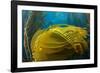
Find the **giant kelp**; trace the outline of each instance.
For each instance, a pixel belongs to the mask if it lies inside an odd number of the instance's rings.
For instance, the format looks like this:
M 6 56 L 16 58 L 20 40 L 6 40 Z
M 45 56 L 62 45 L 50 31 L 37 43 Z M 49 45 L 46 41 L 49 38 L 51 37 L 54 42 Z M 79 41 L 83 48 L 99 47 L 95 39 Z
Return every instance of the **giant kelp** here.
M 74 53 L 79 53 L 77 54 L 82 55 L 88 48 L 88 44 L 87 40 L 84 39 L 85 37 L 86 39 L 88 34 L 87 31 L 79 27 L 73 26 L 69 26 L 71 25 L 64 27 L 60 27 L 57 25 L 58 26 L 51 27 L 47 30 L 38 30 L 34 36 L 33 37 L 31 43 L 32 55 L 34 60 L 37 61 L 49 61 L 54 60 L 52 61 L 57 60 L 63 60 L 67 59 L 65 60 L 72 59 L 70 58 L 76 54 Z
M 84 38 L 83 41 L 84 39 L 88 41 L 89 41 L 89 32 L 90 31 L 89 28 L 89 23 L 90 23 L 89 19 L 90 15 L 87 13 L 79 13 L 65 12 L 61 12 L 45 11 L 35 11 L 27 10 L 23 10 L 23 11 L 22 15 L 23 14 L 22 18 L 23 22 L 23 32 L 22 36 L 24 37 L 22 39 L 23 43 L 22 41 L 23 45 L 23 62 L 30 61 L 34 61 L 33 54 L 34 54 L 32 48 L 31 50 L 31 46 L 30 45 L 32 40 L 35 41 L 37 40 L 35 38 L 34 40 L 32 39 L 34 35 L 34 38 L 38 37 L 38 34 L 39 36 L 41 32 L 41 34 L 45 31 L 47 31 L 52 28 L 52 29 L 57 27 L 59 26 L 65 28 L 63 27 L 68 27 L 69 25 L 73 25 L 69 27 L 69 29 L 73 29 L 76 27 L 79 27 L 85 30 L 86 30 L 88 35 L 87 36 L 88 38 Z M 84 57 L 84 58 L 89 58 L 89 49 L 86 55 L 85 53 L 85 56 L 82 56 L 82 55 L 78 58 L 80 59 Z M 74 38 L 74 36 L 68 36 L 70 33 L 67 34 L 67 38 Z M 82 34 L 86 34 L 82 32 L 80 28 L 81 33 L 80 31 L 81 36 Z M 75 58 L 75 59 L 79 57 L 72 57 L 71 59 L 74 59 Z M 67 39 L 68 42 L 72 42 L 71 41 Z M 85 41 L 82 43 L 81 44 L 85 43 Z M 58 43 L 56 44 L 60 44 L 62 43 Z M 89 48 L 89 43 L 88 46 Z M 80 48 L 82 47 L 81 45 Z M 74 25 L 75 27 L 73 27 Z M 59 38 L 61 38 L 60 36 Z M 58 38 L 57 40 L 59 40 Z M 78 45 L 77 43 L 76 45 Z M 68 45 L 67 46 L 68 48 Z M 88 57 L 87 56 L 88 54 Z

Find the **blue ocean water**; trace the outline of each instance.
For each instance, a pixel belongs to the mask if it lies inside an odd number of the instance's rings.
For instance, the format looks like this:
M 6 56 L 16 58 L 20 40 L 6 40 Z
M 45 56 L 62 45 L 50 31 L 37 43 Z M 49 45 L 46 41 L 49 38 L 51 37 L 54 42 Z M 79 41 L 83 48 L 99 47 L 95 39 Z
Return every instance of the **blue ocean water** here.
M 41 23 L 41 28 L 46 28 L 50 26 L 50 25 L 61 24 L 65 24 L 68 25 L 66 24 L 79 26 L 81 27 L 85 27 L 88 23 L 87 14 L 85 13 L 78 13 L 64 12 L 58 12 L 44 11 L 40 11 L 41 15 L 42 15 L 43 21 L 42 22 L 44 23 Z M 23 10 L 22 17 L 23 15 L 23 24 L 25 24 L 29 16 L 31 15 L 32 11 Z M 41 21 L 41 18 L 40 20 L 38 15 L 38 18 L 34 17 L 36 18 L 37 22 L 40 21 Z

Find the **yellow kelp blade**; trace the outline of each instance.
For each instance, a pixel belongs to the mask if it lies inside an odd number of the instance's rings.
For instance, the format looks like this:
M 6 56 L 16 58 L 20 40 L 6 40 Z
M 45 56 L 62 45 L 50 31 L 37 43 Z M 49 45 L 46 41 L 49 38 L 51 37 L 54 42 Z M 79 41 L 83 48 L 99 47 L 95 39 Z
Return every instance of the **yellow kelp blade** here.
M 69 59 L 75 52 L 78 53 L 83 54 L 84 52 L 84 48 L 87 48 L 88 47 L 87 43 L 84 39 L 84 36 L 85 38 L 87 34 L 86 30 L 83 29 L 79 27 L 73 26 L 67 26 L 65 27 L 55 27 L 51 28 L 48 30 L 38 30 L 36 33 L 33 37 L 31 43 L 31 48 L 33 53 L 33 57 L 35 60 L 36 61 L 47 61 L 56 60 L 60 60 Z

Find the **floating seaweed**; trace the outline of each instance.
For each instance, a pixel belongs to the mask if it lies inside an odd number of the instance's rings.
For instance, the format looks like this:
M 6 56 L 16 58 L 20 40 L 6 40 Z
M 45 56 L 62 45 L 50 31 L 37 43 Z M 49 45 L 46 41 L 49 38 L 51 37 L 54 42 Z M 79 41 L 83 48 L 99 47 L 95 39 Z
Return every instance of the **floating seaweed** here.
M 32 55 L 34 60 L 37 61 L 42 61 L 61 60 L 70 59 L 70 57 L 76 55 L 73 53 L 79 53 L 77 54 L 81 55 L 88 49 L 88 45 L 86 40 L 83 38 L 87 38 L 87 31 L 79 27 L 73 26 L 69 26 L 71 25 L 64 27 L 58 27 L 58 24 L 56 27 L 52 27 L 48 29 L 50 30 L 38 30 L 34 36 L 33 37 L 31 43 Z

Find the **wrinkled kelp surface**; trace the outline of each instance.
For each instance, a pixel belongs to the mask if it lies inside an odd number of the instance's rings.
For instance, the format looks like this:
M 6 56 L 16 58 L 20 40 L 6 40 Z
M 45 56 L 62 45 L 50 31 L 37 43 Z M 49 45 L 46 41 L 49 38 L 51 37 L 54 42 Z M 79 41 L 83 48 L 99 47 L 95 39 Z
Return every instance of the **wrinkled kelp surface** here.
M 61 12 L 43 11 L 37 11 L 23 10 L 22 13 L 22 25 L 23 23 L 22 32 L 23 30 L 22 37 L 22 49 L 23 47 L 22 55 L 22 61 L 24 62 L 39 61 L 43 61 L 60 60 L 67 60 L 84 59 L 89 59 L 90 57 L 90 53 L 89 44 L 90 38 L 89 33 L 90 35 L 89 29 L 90 25 L 90 15 L 87 13 L 77 13 L 65 12 Z M 52 32 L 51 34 L 52 29 L 56 29 L 60 34 L 56 32 Z M 35 43 L 39 40 L 41 41 L 39 43 Z M 37 47 L 34 51 L 34 48 L 36 45 Z M 56 38 L 52 38 L 51 35 L 54 37 Z M 42 48 L 40 47 L 42 44 Z M 66 32 L 68 33 L 63 33 Z M 74 43 L 77 42 L 79 43 Z M 44 53 L 46 52 L 47 54 Z M 66 38 L 65 36 L 66 34 Z M 62 37 L 63 36 L 65 37 Z M 39 37 L 41 38 L 38 38 Z M 69 48 L 71 49 L 68 49 Z M 73 50 L 74 49 L 76 50 Z M 78 49 L 80 50 L 77 50 Z M 77 53 L 78 52 L 80 53 Z

